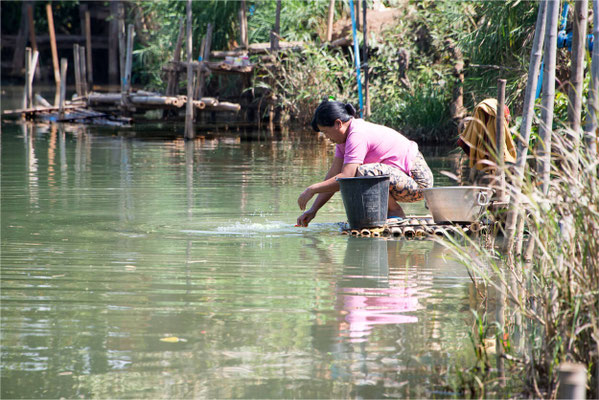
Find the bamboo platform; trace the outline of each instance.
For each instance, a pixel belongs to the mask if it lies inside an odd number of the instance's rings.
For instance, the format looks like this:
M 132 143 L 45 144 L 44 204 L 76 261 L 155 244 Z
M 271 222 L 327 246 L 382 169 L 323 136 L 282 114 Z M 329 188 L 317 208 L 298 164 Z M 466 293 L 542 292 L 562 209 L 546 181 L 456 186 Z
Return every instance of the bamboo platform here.
M 389 237 L 411 239 L 423 239 L 428 237 L 441 236 L 463 233 L 470 235 L 487 235 L 491 230 L 491 224 L 485 221 L 479 221 L 468 223 L 456 223 L 436 224 L 431 216 L 409 216 L 402 220 L 392 219 L 388 219 L 386 224 L 381 227 L 374 227 L 358 229 L 350 229 L 347 223 L 342 226 L 341 234 L 362 237 Z

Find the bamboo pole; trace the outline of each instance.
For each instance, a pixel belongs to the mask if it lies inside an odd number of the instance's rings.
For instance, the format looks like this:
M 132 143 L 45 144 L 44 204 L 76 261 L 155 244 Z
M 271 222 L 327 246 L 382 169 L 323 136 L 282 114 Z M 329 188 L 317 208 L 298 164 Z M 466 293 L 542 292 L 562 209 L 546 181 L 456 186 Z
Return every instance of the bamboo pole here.
M 86 47 L 87 75 L 86 80 L 87 78 L 87 87 L 91 89 L 93 84 L 92 50 L 91 33 L 91 27 L 90 14 L 89 10 L 85 10 L 85 25 Z
M 247 21 L 246 8 L 246 4 L 245 0 L 241 0 L 239 13 L 240 23 L 240 43 L 243 48 L 248 48 L 248 36 Z
M 86 64 L 86 50 L 85 46 L 81 46 L 79 47 L 80 55 L 79 59 L 80 61 L 80 80 L 82 89 L 82 93 L 85 97 L 88 93 L 87 75 Z
M 541 1 L 539 5 L 532 48 L 530 57 L 528 78 L 525 92 L 523 108 L 522 121 L 520 129 L 520 139 L 518 143 L 517 159 L 515 167 L 514 176 L 512 180 L 513 192 L 511 195 L 511 207 L 508 211 L 506 223 L 506 227 L 504 245 L 504 250 L 507 250 L 506 254 L 511 254 L 514 243 L 514 232 L 519 214 L 520 194 L 521 188 L 527 157 L 532 124 L 534 117 L 534 111 L 535 95 L 537 87 L 537 79 L 540 69 L 545 32 L 546 20 L 546 1 Z
M 539 128 L 539 133 L 540 143 L 538 147 L 538 159 L 537 170 L 540 176 L 543 193 L 547 194 L 549 189 L 550 181 L 552 133 L 552 124 L 554 107 L 555 91 L 555 74 L 557 42 L 557 29 L 559 14 L 559 0 L 547 0 L 547 12 L 546 33 L 544 54 L 545 56 L 543 75 L 544 79 L 542 87 L 543 94 L 542 98 L 541 121 Z
M 187 0 L 187 33 L 186 38 L 187 60 L 187 100 L 185 122 L 185 126 L 184 139 L 194 139 L 195 136 L 193 126 L 194 109 L 193 104 L 193 80 L 192 57 L 192 0 Z
M 61 61 L 60 83 L 59 100 L 58 106 L 59 108 L 59 114 L 62 119 L 64 116 L 64 107 L 66 95 L 66 77 L 68 65 L 68 62 L 66 58 L 62 58 Z
M 593 47 L 592 57 L 591 80 L 588 96 L 588 108 L 589 110 L 585 127 L 585 146 L 587 155 L 589 160 L 594 160 L 597 156 L 597 117 L 599 114 L 599 45 L 599 41 L 596 41 Z M 599 0 L 593 0 L 593 34 L 595 38 L 599 38 Z
M 128 94 L 131 88 L 131 78 L 132 62 L 133 42 L 135 33 L 133 24 L 129 24 L 127 34 L 127 45 L 126 54 L 125 69 L 124 88 L 124 92 Z
M 51 49 L 53 65 L 53 69 L 56 88 L 54 105 L 58 106 L 60 94 L 61 79 L 59 62 L 58 58 L 54 24 L 53 18 L 52 7 L 49 2 L 46 6 L 46 10 L 50 40 Z
M 367 0 L 362 0 L 363 18 L 363 56 L 364 82 L 364 116 L 369 118 L 370 114 L 370 109 L 369 86 L 369 78 L 368 55 L 368 42 L 367 19 Z
M 335 6 L 335 0 L 330 0 L 329 5 L 328 19 L 327 32 L 327 42 L 331 42 L 332 40 L 333 27 Z
M 126 57 L 126 41 L 125 16 L 123 1 L 119 1 L 117 9 L 118 9 L 118 29 L 119 51 L 120 80 L 121 92 L 124 91 L 126 75 L 125 71 Z
M 279 49 L 280 26 L 281 0 L 277 0 L 275 19 L 275 24 L 274 28 L 271 32 L 270 39 L 270 48 L 271 52 L 278 51 Z
M 505 97 L 506 79 L 498 79 L 498 93 L 497 97 L 498 103 L 496 113 L 496 156 L 497 168 L 496 173 L 497 183 L 496 198 L 500 201 L 504 201 L 505 185 L 505 160 L 504 156 L 505 150 L 505 134 L 504 127 L 505 109 L 504 111 L 505 103 Z
M 79 45 L 75 43 L 73 47 L 74 65 L 75 83 L 77 96 L 81 97 L 82 95 L 81 77 L 80 60 L 80 56 Z

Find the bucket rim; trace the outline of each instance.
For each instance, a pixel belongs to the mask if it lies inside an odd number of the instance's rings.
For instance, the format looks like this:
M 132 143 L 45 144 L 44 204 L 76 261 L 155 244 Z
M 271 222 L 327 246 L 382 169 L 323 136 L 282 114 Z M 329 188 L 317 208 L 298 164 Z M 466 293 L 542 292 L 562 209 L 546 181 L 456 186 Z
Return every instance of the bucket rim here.
M 350 177 L 334 178 L 338 181 L 356 180 L 360 180 L 379 179 L 383 179 L 390 178 L 390 175 L 375 175 L 373 176 L 366 176 Z

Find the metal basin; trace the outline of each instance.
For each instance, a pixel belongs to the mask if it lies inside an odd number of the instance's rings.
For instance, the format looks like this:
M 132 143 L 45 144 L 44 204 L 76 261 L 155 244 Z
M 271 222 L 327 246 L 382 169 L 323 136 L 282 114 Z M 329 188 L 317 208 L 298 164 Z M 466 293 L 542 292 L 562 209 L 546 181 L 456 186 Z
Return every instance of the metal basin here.
M 431 212 L 435 223 L 457 222 L 472 222 L 478 219 L 484 211 L 490 202 L 493 190 L 487 187 L 475 186 L 449 186 L 435 188 L 423 189 L 423 194 L 425 198 L 427 206 Z

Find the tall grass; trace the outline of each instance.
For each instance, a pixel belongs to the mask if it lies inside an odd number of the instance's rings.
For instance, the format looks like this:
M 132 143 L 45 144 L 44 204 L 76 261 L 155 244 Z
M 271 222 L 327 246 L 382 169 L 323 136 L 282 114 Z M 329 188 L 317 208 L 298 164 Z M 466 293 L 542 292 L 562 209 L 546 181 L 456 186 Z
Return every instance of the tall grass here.
M 597 398 L 599 347 L 599 197 L 598 159 L 588 159 L 584 151 L 568 151 L 570 144 L 566 142 L 567 133 L 563 130 L 554 135 L 554 159 L 549 195 L 543 194 L 534 173 L 528 173 L 524 189 L 527 233 L 525 248 L 534 250 L 526 256 L 500 254 L 494 248 L 488 248 L 469 238 L 453 239 L 444 242 L 471 272 L 502 293 L 506 300 L 497 306 L 505 308 L 504 313 L 512 315 L 504 325 L 498 324 L 496 334 L 502 338 L 520 337 L 517 344 L 507 340 L 500 341 L 506 362 L 505 381 L 496 374 L 485 374 L 470 371 L 470 376 L 478 376 L 477 394 L 484 397 L 513 395 L 499 384 L 506 381 L 522 382 L 522 388 L 530 397 L 555 398 L 559 386 L 557 370 L 561 362 L 570 361 L 584 364 L 588 370 L 587 398 Z M 576 163 L 576 155 L 580 155 L 580 164 Z

